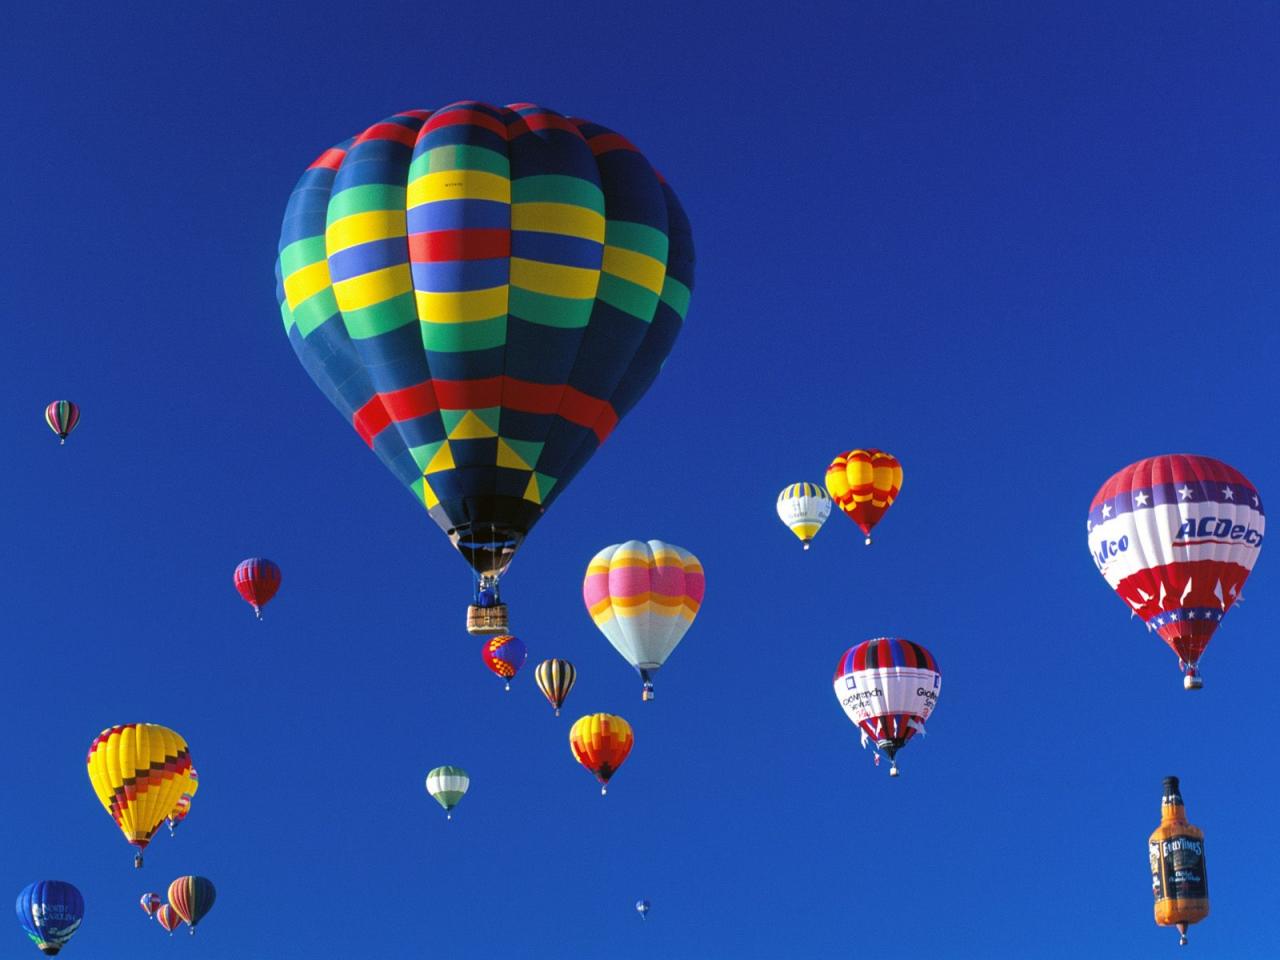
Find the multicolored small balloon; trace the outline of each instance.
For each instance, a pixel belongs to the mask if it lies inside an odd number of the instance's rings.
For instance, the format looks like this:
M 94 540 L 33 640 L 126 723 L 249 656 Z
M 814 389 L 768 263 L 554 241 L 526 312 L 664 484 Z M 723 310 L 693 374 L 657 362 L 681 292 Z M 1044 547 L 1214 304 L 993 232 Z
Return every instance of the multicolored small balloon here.
M 80 890 L 66 881 L 46 880 L 31 883 L 18 894 L 16 905 L 17 916 L 23 929 L 45 956 L 54 956 L 69 942 L 81 925 L 84 914 L 84 902 Z
M 238 565 L 234 573 L 234 584 L 241 597 L 252 606 L 258 620 L 262 619 L 261 610 L 275 595 L 280 585 L 282 577 L 280 568 L 270 560 L 263 558 L 251 558 L 243 561 Z
M 452 810 L 469 790 L 470 777 L 462 767 L 446 765 L 432 769 L 426 776 L 426 791 L 434 798 L 447 813 L 447 821 L 452 819 Z
M 901 489 L 903 478 L 903 468 L 894 456 L 884 451 L 869 448 L 852 450 L 838 455 L 829 466 L 825 478 L 826 488 L 843 513 L 857 524 L 864 533 L 867 545 L 872 544 L 871 529 L 878 523 L 897 497 Z
M 148 892 L 141 895 L 140 902 L 141 907 L 150 919 L 154 919 L 157 912 L 163 903 L 163 901 L 159 894 L 154 892 Z
M 828 518 L 832 507 L 832 502 L 826 491 L 818 484 L 806 482 L 789 484 L 779 493 L 776 504 L 777 513 L 780 519 L 803 544 L 803 549 L 808 551 L 811 542 Z
M 64 444 L 67 437 L 77 426 L 80 416 L 79 407 L 74 403 L 67 400 L 60 400 L 50 403 L 45 409 L 45 420 L 52 431 L 59 437 L 60 445 Z
M 510 679 L 514 677 L 527 660 L 527 649 L 521 640 L 511 635 L 502 635 L 486 640 L 482 648 L 482 657 L 487 667 L 494 673 L 506 681 L 505 690 L 510 691 Z
M 216 898 L 216 890 L 212 882 L 205 877 L 190 875 L 179 878 L 172 882 L 168 890 L 168 899 L 173 908 L 194 934 L 197 925 L 213 906 Z
M 569 740 L 572 754 L 581 765 L 593 774 L 601 784 L 601 796 L 607 795 L 607 783 L 630 754 L 634 741 L 632 729 L 626 720 L 618 716 L 602 713 L 580 717 L 569 731 Z
M 932 654 L 921 645 L 900 638 L 875 638 L 849 648 L 838 661 L 833 684 L 836 697 L 849 719 L 861 729 L 863 748 L 870 742 L 891 759 L 890 777 L 897 777 L 896 754 L 915 734 L 925 735 L 924 724 L 936 705 L 940 690 L 941 672 Z
M 555 715 L 559 716 L 562 705 L 576 682 L 576 670 L 570 661 L 559 659 L 548 659 L 539 663 L 535 669 L 535 682 L 541 691 L 554 708 Z
M 156 913 L 155 918 L 162 928 L 172 936 L 174 930 L 183 922 L 181 917 L 171 904 L 166 903 L 159 908 Z

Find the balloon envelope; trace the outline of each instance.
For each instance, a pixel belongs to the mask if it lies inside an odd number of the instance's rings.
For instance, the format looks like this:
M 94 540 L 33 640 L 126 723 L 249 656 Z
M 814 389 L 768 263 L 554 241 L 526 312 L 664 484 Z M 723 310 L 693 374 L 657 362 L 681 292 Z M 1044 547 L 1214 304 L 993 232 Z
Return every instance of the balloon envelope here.
M 1091 505 L 1087 525 L 1089 547 L 1098 570 L 1129 607 L 1176 652 L 1187 673 L 1187 686 L 1198 686 L 1198 661 L 1224 616 L 1241 596 L 1242 588 L 1259 555 L 1265 529 L 1265 517 L 1257 490 L 1239 471 L 1220 461 L 1196 455 L 1166 455 L 1139 461 L 1116 473 L 1100 488 Z
M 182 792 L 191 763 L 186 741 L 174 731 L 160 725 L 143 723 L 115 726 L 104 730 L 91 744 L 87 758 L 88 775 L 99 800 L 132 845 L 140 849 L 134 865 L 141 866 L 141 852 L 174 807 Z
M 579 718 L 570 730 L 569 737 L 571 751 L 580 764 L 593 774 L 601 784 L 606 784 L 629 755 L 634 741 L 632 730 L 625 719 L 610 714 L 598 713 Z
M 614 131 L 527 103 L 502 107 L 466 100 L 435 110 L 411 110 L 391 116 L 322 154 L 301 177 L 287 205 L 279 243 L 277 287 L 285 329 L 295 352 L 315 383 L 395 476 L 410 489 L 478 575 L 497 578 L 532 527 L 654 380 L 682 325 L 694 277 L 691 227 L 674 193 L 632 144 Z
M 876 638 L 847 649 L 838 662 L 833 682 L 835 695 L 849 719 L 862 730 L 864 735 L 893 760 L 897 752 L 917 733 L 924 733 L 924 723 L 932 713 L 940 692 L 941 672 L 931 653 L 922 646 L 900 638 Z
M 51 403 L 46 407 L 45 414 L 46 423 L 62 442 L 75 428 L 78 423 L 80 415 L 78 406 L 71 401 L 59 400 Z
M 156 913 L 156 919 L 163 928 L 171 934 L 183 922 L 182 918 L 172 906 L 166 903 L 159 908 Z
M 440 805 L 445 811 L 451 811 L 468 791 L 470 780 L 469 776 L 463 768 L 446 765 L 431 769 L 426 778 L 426 790 Z
M 173 880 L 168 890 L 168 901 L 180 917 L 194 930 L 197 925 L 213 906 L 216 898 L 216 890 L 212 882 L 205 877 L 190 875 Z
M 71 939 L 80 927 L 84 914 L 84 899 L 75 886 L 64 881 L 46 880 L 30 884 L 18 894 L 16 905 L 17 916 L 24 931 L 44 955 L 53 956 Z
M 273 562 L 264 558 L 251 558 L 243 561 L 236 568 L 233 578 L 234 585 L 243 599 L 253 607 L 255 614 L 261 620 L 261 608 L 272 599 L 278 590 L 282 579 L 281 569 Z
M 149 918 L 154 918 L 163 901 L 159 894 L 154 892 L 143 893 L 140 899 L 140 905 Z
M 902 466 L 892 454 L 875 449 L 855 449 L 838 455 L 829 466 L 825 478 L 825 484 L 829 493 L 842 512 L 857 524 L 866 536 L 866 543 L 871 544 L 870 533 L 896 499 L 901 489 L 903 478 Z
M 815 483 L 801 482 L 788 485 L 779 493 L 776 504 L 776 510 L 780 519 L 802 543 L 807 550 L 811 541 L 829 517 L 832 506 L 831 498 L 822 487 Z
M 482 647 L 482 657 L 485 663 L 492 672 L 508 681 L 515 675 L 527 660 L 527 648 L 517 637 L 509 635 L 501 635 L 485 641 Z
M 660 668 L 688 630 L 700 608 L 705 592 L 705 575 L 699 560 L 685 549 L 655 540 L 644 542 L 634 540 L 604 548 L 589 563 L 583 585 L 584 602 L 595 624 L 619 653 L 638 670 L 644 682 L 643 700 L 652 699 L 652 675 Z
M 539 663 L 535 669 L 535 681 L 540 690 L 553 707 L 557 717 L 564 702 L 576 681 L 576 670 L 570 661 L 559 659 L 548 659 Z

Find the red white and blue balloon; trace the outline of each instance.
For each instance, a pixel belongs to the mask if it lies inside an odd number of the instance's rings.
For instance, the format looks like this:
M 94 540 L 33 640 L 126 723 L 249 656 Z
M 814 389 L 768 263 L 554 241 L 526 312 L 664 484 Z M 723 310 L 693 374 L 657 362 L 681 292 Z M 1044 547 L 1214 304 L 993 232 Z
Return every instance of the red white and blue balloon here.
M 863 747 L 873 741 L 878 752 L 883 752 L 891 761 L 890 776 L 897 776 L 896 753 L 917 733 L 925 735 L 924 724 L 936 705 L 941 683 L 941 672 L 932 654 L 921 645 L 899 638 L 875 638 L 849 648 L 838 661 L 834 677 L 834 692 L 848 718 L 861 729 Z
M 1221 461 L 1196 455 L 1165 455 L 1139 461 L 1114 474 L 1094 496 L 1087 524 L 1089 545 L 1096 567 L 1131 609 L 1177 653 L 1188 690 L 1202 686 L 1198 662 L 1226 612 L 1241 598 L 1243 585 L 1257 560 L 1264 535 L 1265 517 L 1258 491 L 1239 471 Z

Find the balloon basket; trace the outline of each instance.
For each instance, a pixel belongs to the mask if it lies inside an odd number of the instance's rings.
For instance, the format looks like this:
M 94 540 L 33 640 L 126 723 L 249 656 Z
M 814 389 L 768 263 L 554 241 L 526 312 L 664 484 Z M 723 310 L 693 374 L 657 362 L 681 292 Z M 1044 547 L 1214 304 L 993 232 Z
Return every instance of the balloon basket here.
M 1203 680 L 1198 674 L 1188 673 L 1184 676 L 1183 683 L 1184 689 L 1189 690 L 1200 690 L 1203 686 Z
M 509 620 L 507 604 L 498 604 L 490 607 L 482 607 L 475 605 L 468 605 L 467 622 L 467 632 L 472 635 L 497 635 L 509 632 Z

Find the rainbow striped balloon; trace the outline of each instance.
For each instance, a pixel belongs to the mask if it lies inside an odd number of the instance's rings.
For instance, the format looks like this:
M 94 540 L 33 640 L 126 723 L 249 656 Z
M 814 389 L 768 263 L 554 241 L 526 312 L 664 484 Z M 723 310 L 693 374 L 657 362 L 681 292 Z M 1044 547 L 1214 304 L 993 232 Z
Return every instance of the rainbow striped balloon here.
M 653 677 L 689 629 L 700 608 L 705 589 L 704 570 L 695 556 L 682 548 L 655 540 L 644 542 L 634 540 L 604 548 L 590 561 L 583 584 L 584 602 L 594 622 L 618 652 L 639 672 L 643 683 L 642 700 L 653 700 Z

